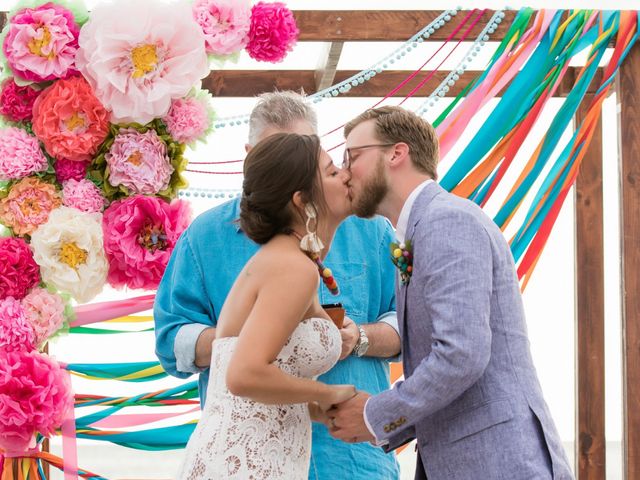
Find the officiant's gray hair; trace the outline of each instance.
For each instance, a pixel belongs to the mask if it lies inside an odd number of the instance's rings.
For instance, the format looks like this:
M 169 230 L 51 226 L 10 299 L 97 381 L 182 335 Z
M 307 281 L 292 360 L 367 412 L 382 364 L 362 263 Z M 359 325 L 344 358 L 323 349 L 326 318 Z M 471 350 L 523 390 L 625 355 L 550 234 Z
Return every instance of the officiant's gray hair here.
M 249 123 L 249 143 L 252 147 L 256 145 L 266 127 L 270 126 L 285 130 L 289 129 L 294 123 L 301 120 L 309 123 L 312 127 L 314 131 L 317 131 L 317 115 L 311 106 L 305 101 L 305 97 L 298 93 L 291 91 L 279 91 L 261 94 L 257 103 L 251 113 Z

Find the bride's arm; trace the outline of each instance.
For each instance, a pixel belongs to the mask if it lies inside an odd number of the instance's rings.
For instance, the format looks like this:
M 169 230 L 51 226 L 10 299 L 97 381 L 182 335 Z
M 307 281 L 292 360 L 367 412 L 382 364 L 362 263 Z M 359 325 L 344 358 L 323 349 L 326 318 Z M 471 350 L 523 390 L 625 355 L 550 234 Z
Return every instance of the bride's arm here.
M 289 337 L 310 307 L 318 285 L 318 275 L 316 267 L 305 257 L 284 258 L 274 266 L 264 284 L 259 290 L 255 304 L 243 326 L 226 375 L 227 387 L 232 394 L 268 404 L 286 404 L 312 402 L 316 401 L 324 405 L 331 405 L 350 398 L 349 392 L 356 390 L 350 386 L 332 386 L 309 379 L 299 378 L 285 373 L 273 363 Z

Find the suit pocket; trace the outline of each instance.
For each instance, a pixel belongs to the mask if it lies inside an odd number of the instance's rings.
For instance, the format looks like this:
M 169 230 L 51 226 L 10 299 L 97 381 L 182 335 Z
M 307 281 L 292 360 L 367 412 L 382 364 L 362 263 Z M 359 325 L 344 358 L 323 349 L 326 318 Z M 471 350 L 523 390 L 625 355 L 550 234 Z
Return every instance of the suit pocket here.
M 485 430 L 496 425 L 510 421 L 514 416 L 513 410 L 508 399 L 501 399 L 488 402 L 474 407 L 458 414 L 445 421 L 445 428 L 448 432 L 447 439 L 449 443 L 452 443 Z

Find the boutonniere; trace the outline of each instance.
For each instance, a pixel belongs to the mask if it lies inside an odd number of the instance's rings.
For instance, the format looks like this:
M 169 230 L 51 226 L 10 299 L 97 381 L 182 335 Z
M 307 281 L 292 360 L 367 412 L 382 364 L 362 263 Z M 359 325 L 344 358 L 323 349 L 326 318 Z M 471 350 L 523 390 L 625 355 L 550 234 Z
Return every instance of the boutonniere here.
M 399 271 L 402 284 L 405 285 L 408 283 L 412 273 L 413 258 L 411 241 L 408 240 L 404 243 L 399 243 L 393 242 L 390 244 L 391 256 L 392 261 Z

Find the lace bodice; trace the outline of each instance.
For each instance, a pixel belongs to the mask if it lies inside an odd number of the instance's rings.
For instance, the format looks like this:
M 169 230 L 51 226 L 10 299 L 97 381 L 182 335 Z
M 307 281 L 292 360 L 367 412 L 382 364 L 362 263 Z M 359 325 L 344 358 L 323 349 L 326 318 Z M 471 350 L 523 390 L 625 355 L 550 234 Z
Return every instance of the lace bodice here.
M 269 479 L 306 480 L 308 475 L 311 437 L 307 404 L 267 405 L 232 395 L 226 387 L 226 372 L 237 342 L 236 336 L 216 340 L 212 346 L 211 371 L 206 403 L 200 421 L 189 442 L 186 455 L 179 478 L 191 480 L 218 479 Z M 341 352 L 341 339 L 339 331 L 330 320 L 313 317 L 302 321 L 294 331 L 277 357 L 275 364 L 285 372 L 298 377 L 313 378 L 329 370 L 337 361 Z

